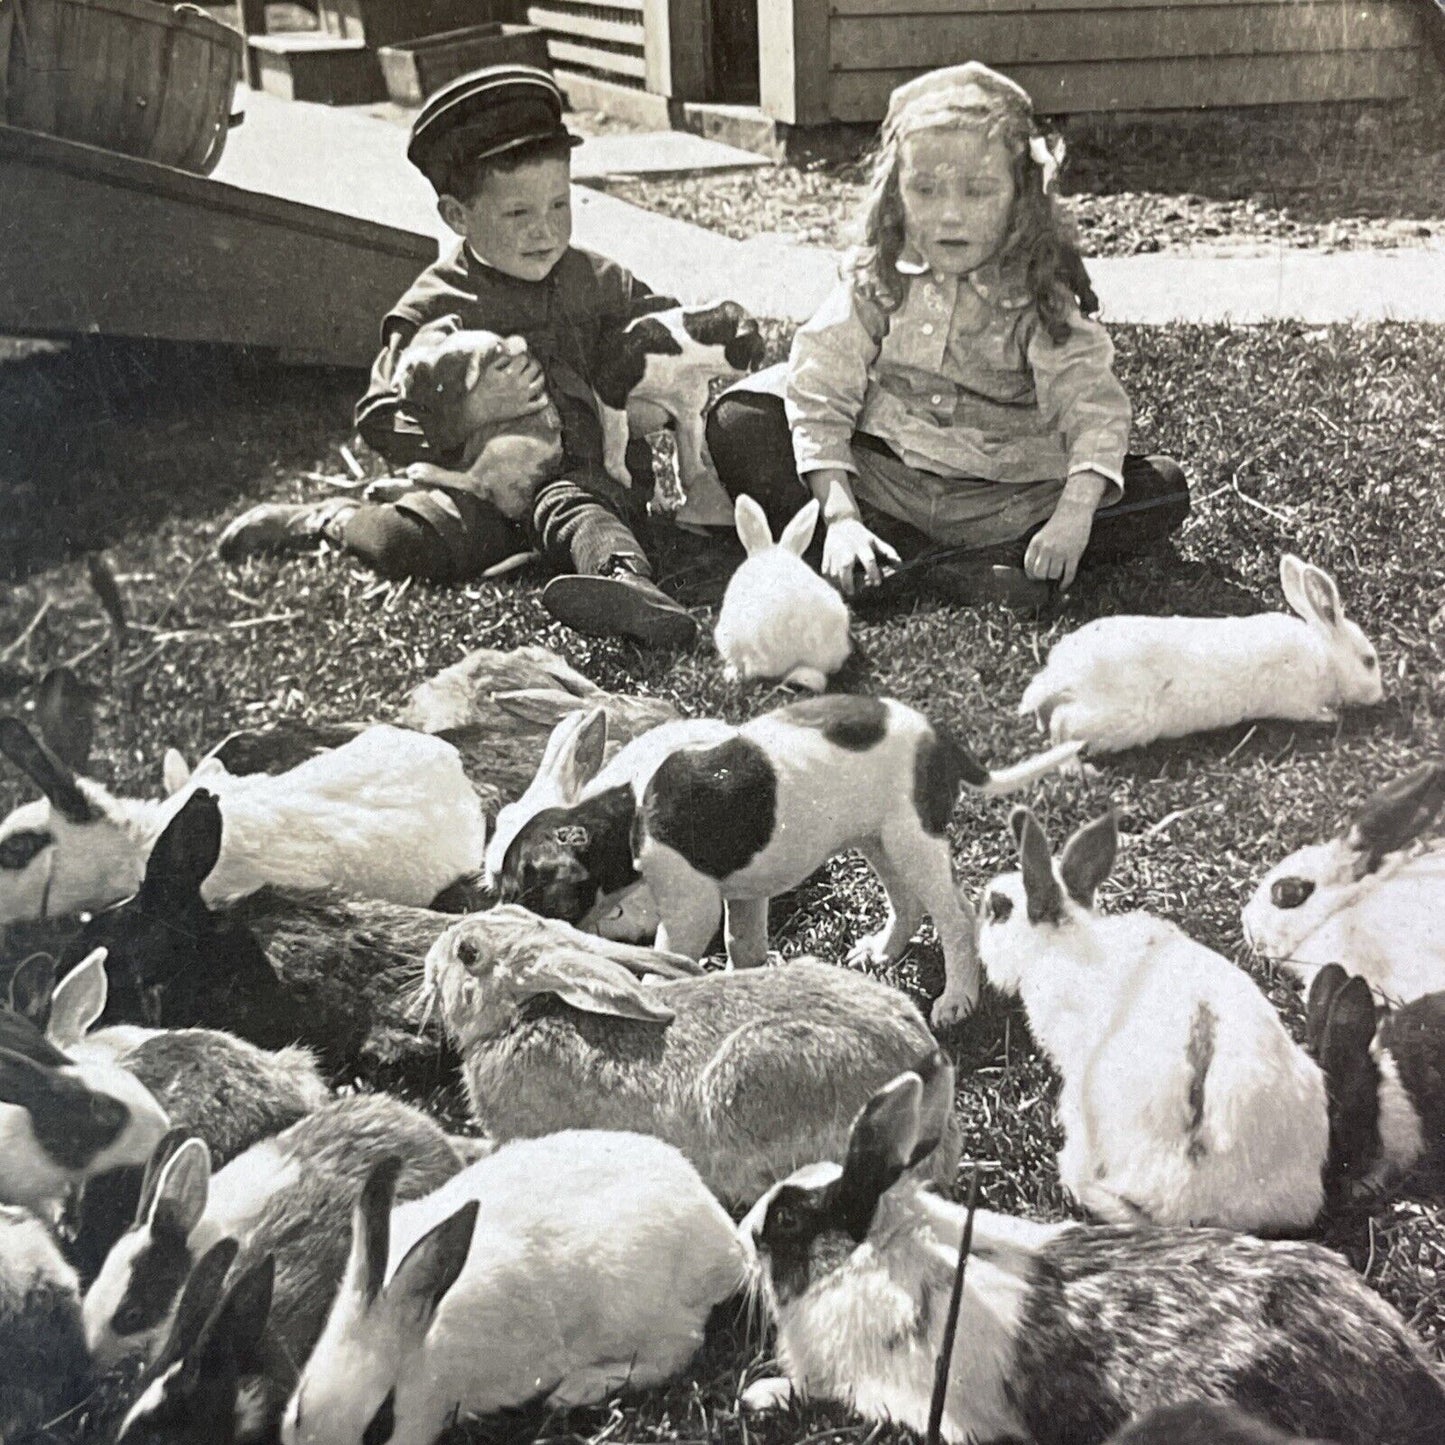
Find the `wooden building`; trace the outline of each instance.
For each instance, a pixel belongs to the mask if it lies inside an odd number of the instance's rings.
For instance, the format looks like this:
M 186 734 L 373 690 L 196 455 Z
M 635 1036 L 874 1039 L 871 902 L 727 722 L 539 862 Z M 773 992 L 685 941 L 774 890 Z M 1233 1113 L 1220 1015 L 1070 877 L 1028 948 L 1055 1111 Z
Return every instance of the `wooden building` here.
M 528 19 L 547 30 L 553 65 L 577 103 L 627 109 L 643 118 L 693 103 L 753 105 L 772 121 L 791 126 L 880 120 L 891 88 L 922 70 L 967 59 L 984 60 L 1018 79 L 1047 114 L 1398 98 L 1414 92 L 1425 56 L 1423 0 L 595 0 L 541 0 L 528 9 Z

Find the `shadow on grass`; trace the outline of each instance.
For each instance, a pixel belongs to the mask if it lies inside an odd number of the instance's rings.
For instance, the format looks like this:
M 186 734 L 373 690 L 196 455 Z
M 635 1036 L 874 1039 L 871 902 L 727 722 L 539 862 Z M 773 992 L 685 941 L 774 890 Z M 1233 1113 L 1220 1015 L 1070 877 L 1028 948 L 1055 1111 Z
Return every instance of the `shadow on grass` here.
M 288 367 L 238 348 L 84 338 L 64 347 L 33 348 L 8 343 L 0 353 L 0 411 L 7 419 L 0 445 L 0 579 L 17 582 L 87 551 L 108 547 L 152 530 L 162 522 L 213 516 L 219 504 L 251 498 L 270 488 L 278 474 L 315 465 L 331 444 L 351 433 L 351 406 L 364 389 L 364 377 L 354 372 Z

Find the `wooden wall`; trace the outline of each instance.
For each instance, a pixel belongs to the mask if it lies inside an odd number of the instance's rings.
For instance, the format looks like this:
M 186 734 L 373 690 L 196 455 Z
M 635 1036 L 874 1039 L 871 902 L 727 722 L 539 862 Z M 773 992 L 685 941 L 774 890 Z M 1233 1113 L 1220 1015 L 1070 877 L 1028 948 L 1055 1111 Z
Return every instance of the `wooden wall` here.
M 1417 0 L 763 0 L 763 106 L 773 117 L 793 124 L 881 120 L 891 88 L 922 70 L 973 58 L 998 66 L 1026 87 L 1043 113 L 1184 108 L 1398 97 L 1414 91 L 1423 48 Z M 788 16 L 795 44 L 774 50 L 771 78 L 768 29 L 781 26 L 784 11 L 804 12 Z M 794 64 L 791 76 L 783 73 L 784 54 Z

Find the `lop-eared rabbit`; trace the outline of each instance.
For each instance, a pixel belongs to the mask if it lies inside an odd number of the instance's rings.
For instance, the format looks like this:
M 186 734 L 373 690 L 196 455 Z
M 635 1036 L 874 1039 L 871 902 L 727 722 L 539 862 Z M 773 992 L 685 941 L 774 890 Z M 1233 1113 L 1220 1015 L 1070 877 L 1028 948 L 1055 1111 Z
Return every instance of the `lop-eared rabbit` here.
M 1334 962 L 1365 978 L 1383 1001 L 1405 1002 L 1445 989 L 1445 840 L 1427 838 L 1445 799 L 1445 761 L 1431 760 L 1382 787 L 1359 807 L 1345 829 L 1332 839 L 1295 850 L 1265 875 L 1242 911 L 1243 930 L 1253 947 L 1308 985 L 1322 967 Z
M 1058 641 L 1019 702 L 1019 713 L 1036 715 L 1055 741 L 1078 739 L 1093 753 L 1112 752 L 1260 718 L 1329 723 L 1344 706 L 1379 703 L 1384 691 L 1376 651 L 1359 627 L 1345 616 L 1335 582 L 1320 569 L 1286 553 L 1280 564 L 1281 587 L 1296 617 L 1278 613 L 1222 618 L 1118 616 L 1096 619 Z
M 399 1190 L 408 1199 L 437 1188 L 466 1162 L 461 1141 L 452 1141 L 433 1120 L 415 1108 L 387 1095 L 355 1095 L 336 1099 L 279 1134 L 250 1148 L 212 1176 L 208 1152 L 200 1140 L 173 1130 L 158 1146 L 146 1175 L 134 1225 L 114 1246 L 82 1302 L 86 1338 L 96 1362 L 105 1368 L 126 1357 L 151 1358 L 162 1342 L 190 1268 L 215 1243 L 228 1235 L 241 1241 L 242 1270 L 269 1252 L 277 1257 L 277 1289 L 271 1316 L 272 1330 L 287 1341 L 295 1359 L 303 1358 L 318 1335 L 346 1258 L 346 1222 L 354 1199 L 373 1163 L 395 1153 L 405 1162 Z
M 0 1440 L 21 1440 L 72 1405 L 88 1383 L 89 1361 L 82 1328 L 78 1279 L 43 1222 L 24 1209 L 0 1204 Z
M 710 1311 L 743 1287 L 747 1257 L 728 1216 L 679 1151 L 653 1137 L 586 1129 L 507 1144 L 423 1199 L 391 1209 L 392 1169 L 379 1165 L 363 1190 L 353 1222 L 351 1256 L 336 1302 L 283 1420 L 283 1445 L 347 1445 L 384 1438 L 396 1445 L 431 1445 L 458 1414 L 491 1414 L 542 1398 L 553 1408 L 589 1405 L 620 1391 L 661 1385 L 684 1368 L 699 1348 Z
M 981 905 L 980 952 L 988 980 L 1024 1002 L 1032 1032 L 1063 1075 L 1058 1110 L 1067 1138 L 1058 1160 L 1061 1182 L 1084 1207 L 1107 1221 L 1210 1225 L 1274 1232 L 1308 1228 L 1323 1206 L 1329 1131 L 1324 1076 L 1285 1030 L 1274 1008 L 1248 975 L 1168 921 L 1141 911 L 1107 917 L 1094 911 L 1095 893 L 1112 868 L 1118 845 L 1112 812 L 1075 832 L 1055 867 L 1042 829 L 1028 809 L 1018 808 L 1009 819 L 1022 867 L 985 885 Z
M 454 923 L 438 940 L 427 961 L 427 981 L 464 1061 L 464 1076 L 473 1114 L 491 1137 L 503 1140 L 571 1128 L 621 1129 L 657 1135 L 682 1150 L 725 1204 L 743 1208 L 803 1158 L 835 1157 L 846 1142 L 846 1123 L 879 1083 L 934 1053 L 935 1043 L 920 1013 L 904 995 L 872 979 L 808 959 L 756 970 L 696 975 L 696 964 L 599 938 L 508 904 Z M 950 1120 L 943 1145 L 929 1163 L 935 1182 L 951 1188 L 961 1141 L 957 1121 Z
M 329 1078 L 434 1088 L 451 1077 L 456 1062 L 435 1028 L 424 1026 L 413 1008 L 427 951 L 454 916 L 431 910 L 350 897 L 336 892 L 265 889 L 227 906 L 208 906 L 201 891 L 220 849 L 220 810 L 207 793 L 193 794 L 160 836 L 148 860 L 145 880 L 135 897 L 92 917 L 65 956 L 106 948 L 112 985 L 109 1018 L 179 1028 L 225 1028 L 267 1048 L 300 1042 L 315 1050 Z
M 1423 1445 L 1445 1438 L 1445 1386 L 1403 1320 L 1338 1256 L 1312 1243 L 1265 1241 L 1223 1230 L 1037 1223 L 979 1210 L 974 1221 L 941 1433 L 951 1445 L 1025 1439 L 1040 1445 L 1099 1445 L 1122 1425 L 1154 1408 L 1200 1399 L 1241 1404 L 1286 1431 L 1349 1445 Z M 906 1172 L 938 1139 L 953 1088 L 941 1068 L 926 1080 L 908 1073 L 879 1092 L 855 1121 L 845 1162 L 808 1164 L 760 1199 L 741 1227 L 756 1251 L 761 1292 L 777 1324 L 777 1355 L 785 1375 L 749 1385 L 743 1404 L 763 1409 L 799 1396 L 842 1402 L 867 1417 L 924 1430 L 967 1210 L 918 1189 Z
M 208 901 L 234 900 L 268 884 L 308 887 L 334 886 L 368 897 L 421 906 L 478 866 L 485 844 L 485 820 L 480 799 L 467 781 L 457 749 L 439 738 L 386 725 L 370 727 L 342 746 L 316 755 L 281 775 L 233 776 L 216 757 L 197 768 L 178 791 L 161 801 L 117 797 L 95 780 L 79 776 L 17 718 L 0 717 L 0 751 L 40 788 L 43 798 L 17 807 L 0 824 L 0 924 L 103 907 L 136 892 L 154 842 L 191 795 L 202 788 L 219 798 L 226 820 L 220 861 L 205 883 Z
M 1064 744 L 1003 770 L 990 771 L 919 713 L 897 701 L 837 694 L 793 703 L 735 728 L 712 719 L 672 724 L 635 740 L 564 802 L 529 816 L 508 840 L 501 814 L 486 865 L 503 898 L 577 924 L 603 899 L 644 880 L 658 911 L 657 947 L 697 959 L 706 951 L 726 910 L 726 952 L 733 967 L 756 967 L 768 956 L 768 899 L 799 885 L 836 853 L 856 847 L 880 876 L 889 904 L 884 928 L 854 945 L 849 962 L 879 964 L 898 962 L 926 911 L 939 934 L 946 971 L 945 989 L 931 1010 L 935 1026 L 956 1022 L 972 1010 L 980 990 L 971 911 L 954 884 L 946 828 L 963 784 L 991 797 L 1022 789 L 1075 758 L 1079 744 Z M 580 778 L 588 770 L 578 764 L 592 729 L 606 729 L 597 712 L 559 726 L 572 730 L 552 758 L 553 771 Z
M 1336 1189 L 1367 1198 L 1383 1191 L 1423 1164 L 1436 1169 L 1445 1164 L 1445 991 L 1427 995 L 1378 1016 L 1373 995 L 1365 980 L 1332 963 L 1316 974 L 1307 998 L 1306 1041 L 1311 1054 L 1319 1061 L 1328 1082 L 1330 1117 L 1330 1184 Z
M 11 1008 L 0 1009 L 0 1203 L 18 1205 L 54 1223 L 71 1191 L 91 1178 L 126 1166 L 143 1165 L 169 1125 L 167 1114 L 154 1095 L 129 1068 L 104 1055 L 72 1055 L 56 1047 L 31 1019 Z

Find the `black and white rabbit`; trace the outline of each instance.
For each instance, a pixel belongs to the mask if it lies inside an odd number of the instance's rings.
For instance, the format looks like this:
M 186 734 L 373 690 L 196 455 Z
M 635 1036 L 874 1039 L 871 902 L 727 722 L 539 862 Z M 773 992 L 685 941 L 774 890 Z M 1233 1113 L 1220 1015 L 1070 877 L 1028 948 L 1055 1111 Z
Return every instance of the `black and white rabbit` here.
M 1329 964 L 1316 973 L 1307 1000 L 1306 1042 L 1325 1073 L 1329 1099 L 1330 1137 L 1329 1181 L 1336 1187 L 1367 1194 L 1383 1190 L 1421 1164 L 1445 1164 L 1445 992 L 1431 993 L 1378 1016 L 1372 991 L 1364 978 L 1350 975 L 1338 964 Z
M 1043 1224 L 981 1211 L 975 1217 L 942 1431 L 951 1444 L 1026 1439 L 1038 1445 L 1098 1445 L 1131 1419 L 1157 1407 L 1201 1399 L 1239 1404 L 1288 1432 L 1325 1437 L 1342 1445 L 1430 1445 L 1445 1438 L 1445 1385 L 1405 1323 L 1342 1259 L 1314 1243 L 1268 1242 L 1218 1229 Z M 845 1164 L 809 1164 L 765 1194 L 740 1226 L 756 1249 L 762 1293 L 777 1323 L 777 1354 L 786 1376 L 758 1381 L 744 1393 L 744 1405 L 766 1409 L 798 1396 L 842 1401 L 867 1417 L 924 1429 L 967 1210 L 919 1189 L 905 1173 L 935 1146 L 953 1089 L 942 1066 L 928 1080 L 906 1073 L 879 1092 L 855 1120 Z
M 316 1340 L 347 1257 L 347 1221 L 357 1192 L 374 1162 L 393 1153 L 405 1161 L 399 1191 L 409 1199 L 439 1186 L 467 1162 L 458 1146 L 422 1111 L 384 1094 L 342 1097 L 240 1155 L 212 1176 L 207 1152 L 200 1140 L 171 1133 L 158 1149 L 143 1190 L 135 1224 L 113 1248 L 82 1302 L 86 1336 L 97 1365 L 108 1367 L 124 1357 L 151 1357 L 163 1338 L 191 1265 L 216 1241 L 229 1235 L 242 1242 L 241 1269 L 268 1253 L 276 1254 L 277 1280 L 271 1327 L 300 1360 Z
M 1126 1426 L 1110 1438 L 1109 1445 L 1326 1445 L 1322 1440 L 1309 1441 L 1281 1431 L 1255 1415 L 1231 1405 L 1210 1401 L 1196 1400 L 1155 1409 Z

